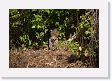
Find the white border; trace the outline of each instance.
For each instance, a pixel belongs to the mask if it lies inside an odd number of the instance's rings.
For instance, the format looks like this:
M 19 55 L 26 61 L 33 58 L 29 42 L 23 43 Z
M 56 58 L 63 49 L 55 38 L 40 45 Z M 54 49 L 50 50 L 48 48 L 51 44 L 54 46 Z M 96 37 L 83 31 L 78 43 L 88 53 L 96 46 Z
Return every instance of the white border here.
M 0 75 L 3 77 L 106 77 L 110 76 L 107 74 L 109 73 L 108 70 L 108 4 L 106 0 L 59 0 L 61 1 L 55 0 L 34 0 L 36 1 L 30 0 L 32 1 L 24 0 L 20 0 L 16 1 L 10 0 L 5 0 L 1 2 L 0 7 L 1 8 L 0 13 Z M 15 9 L 13 8 L 18 9 L 34 9 L 32 8 L 41 9 L 61 9 L 99 9 L 99 45 L 99 58 L 100 58 L 99 62 L 99 66 L 100 68 L 64 68 L 41 68 L 43 69 L 39 68 L 9 68 L 9 9 Z

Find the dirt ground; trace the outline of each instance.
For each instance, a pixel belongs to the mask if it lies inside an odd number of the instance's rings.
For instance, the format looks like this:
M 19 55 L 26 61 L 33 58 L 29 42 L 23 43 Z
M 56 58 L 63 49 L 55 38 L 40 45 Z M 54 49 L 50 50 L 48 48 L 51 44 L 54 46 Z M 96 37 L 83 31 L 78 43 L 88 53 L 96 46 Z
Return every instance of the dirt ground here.
M 81 60 L 77 58 L 76 58 L 74 54 L 72 54 L 72 52 L 59 49 L 53 51 L 46 49 L 37 49 L 39 50 L 35 49 L 37 50 L 33 49 L 22 49 L 24 50 L 15 51 L 11 51 L 9 54 L 9 68 L 94 68 L 94 66 L 91 66 L 87 60 L 89 59 L 85 59 Z

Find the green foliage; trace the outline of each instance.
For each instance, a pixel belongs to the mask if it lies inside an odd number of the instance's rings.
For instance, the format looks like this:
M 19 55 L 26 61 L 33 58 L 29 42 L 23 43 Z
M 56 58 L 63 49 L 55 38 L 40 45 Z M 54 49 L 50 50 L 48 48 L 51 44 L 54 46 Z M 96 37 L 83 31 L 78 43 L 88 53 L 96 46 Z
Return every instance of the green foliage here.
M 88 43 L 89 44 L 91 45 L 92 36 L 93 34 L 95 38 L 96 36 L 96 40 L 94 41 L 96 45 L 95 47 L 98 48 L 98 30 L 97 30 L 98 26 L 96 26 L 97 28 L 94 30 L 93 31 L 92 25 L 96 24 L 95 23 L 93 19 L 94 19 L 94 17 L 92 11 L 87 9 L 81 10 L 83 9 L 10 9 L 9 12 L 9 34 L 10 38 L 9 39 L 10 49 L 14 48 L 13 47 L 17 48 L 22 47 L 29 47 L 37 45 L 44 45 L 48 44 L 48 41 L 50 37 L 50 30 L 57 28 L 59 32 L 59 36 L 58 39 L 62 41 L 58 43 L 60 44 L 58 45 L 63 44 L 69 46 L 69 47 L 72 52 L 76 52 L 76 49 L 80 46 L 82 46 L 86 48 L 90 48 L 89 47 Z M 74 31 L 75 33 L 77 38 L 74 41 L 70 42 L 67 43 L 66 40 L 69 39 L 70 35 L 74 35 Z M 62 42 L 65 38 L 65 43 L 64 40 L 62 44 Z M 87 42 L 88 41 L 90 42 Z
M 74 53 L 76 53 L 79 46 L 79 43 L 77 42 L 73 42 L 63 41 L 59 40 L 61 41 L 58 41 L 57 48 L 60 48 L 64 50 L 67 46 L 68 48 L 68 50 Z
M 68 42 L 68 46 L 69 46 L 71 51 L 74 53 L 76 53 L 79 46 L 79 43 L 77 42 Z

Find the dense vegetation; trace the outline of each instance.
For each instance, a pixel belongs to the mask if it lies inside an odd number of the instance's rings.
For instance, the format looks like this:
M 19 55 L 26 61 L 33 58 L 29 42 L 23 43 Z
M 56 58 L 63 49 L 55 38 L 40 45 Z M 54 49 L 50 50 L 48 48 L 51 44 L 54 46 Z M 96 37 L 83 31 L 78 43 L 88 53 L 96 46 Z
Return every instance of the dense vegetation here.
M 9 12 L 9 46 L 10 50 L 13 50 L 23 48 L 31 48 L 37 46 L 37 47 L 40 46 L 49 45 L 49 38 L 51 37 L 50 34 L 51 30 L 56 29 L 54 28 L 58 29 L 59 33 L 58 40 L 59 38 L 59 42 L 57 46 L 57 47 L 62 46 L 68 46 L 70 50 L 74 53 L 76 53 L 78 48 L 81 47 L 82 51 L 81 50 L 81 54 L 85 53 L 84 54 L 88 53 L 90 55 L 96 56 L 95 57 L 97 61 L 96 67 L 98 67 L 99 63 L 99 10 L 95 9 L 10 9 Z M 74 36 L 75 36 L 74 40 L 70 41 L 71 42 L 66 43 L 66 41 L 73 37 Z

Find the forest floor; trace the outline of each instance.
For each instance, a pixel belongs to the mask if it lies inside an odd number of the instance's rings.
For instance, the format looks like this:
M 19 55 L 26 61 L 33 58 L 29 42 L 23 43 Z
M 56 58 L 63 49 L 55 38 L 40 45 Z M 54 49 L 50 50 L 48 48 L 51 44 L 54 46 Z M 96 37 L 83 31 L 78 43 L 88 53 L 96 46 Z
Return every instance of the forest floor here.
M 10 51 L 9 56 L 9 68 L 86 68 L 91 67 L 92 69 L 92 66 L 88 66 L 88 63 L 87 62 L 76 59 L 73 55 L 72 57 L 72 52 L 63 50 L 62 49 L 58 49 L 53 51 L 46 49 L 22 49 L 24 50 L 14 51 Z

